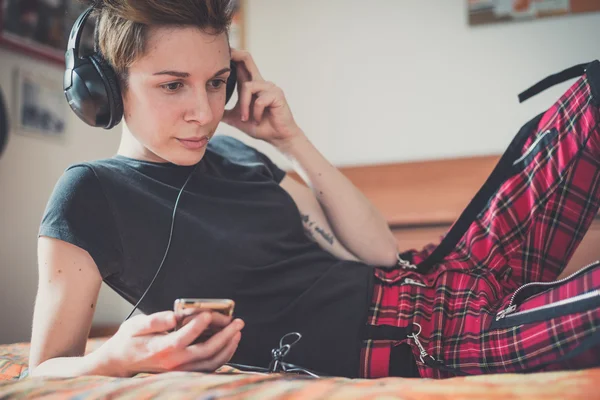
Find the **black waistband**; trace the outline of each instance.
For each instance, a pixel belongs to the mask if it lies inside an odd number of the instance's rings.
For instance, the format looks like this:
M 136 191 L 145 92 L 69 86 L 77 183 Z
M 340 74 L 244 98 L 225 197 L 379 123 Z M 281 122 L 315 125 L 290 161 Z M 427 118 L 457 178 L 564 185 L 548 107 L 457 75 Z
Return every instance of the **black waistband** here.
M 579 64 L 547 77 L 523 92 L 518 97 L 520 102 L 523 102 L 532 97 L 542 92 L 551 87 L 564 82 L 568 80 L 576 78 L 586 74 L 590 84 L 595 105 L 600 105 L 600 63 L 597 59 L 592 62 Z
M 586 73 L 591 89 L 593 100 L 593 104 L 598 107 L 600 107 L 600 61 L 596 60 L 590 64 L 586 69 Z
M 407 339 L 408 335 L 413 334 L 413 327 L 410 323 L 408 327 L 398 327 L 390 325 L 365 325 L 361 334 L 362 340 L 384 340 L 399 341 Z

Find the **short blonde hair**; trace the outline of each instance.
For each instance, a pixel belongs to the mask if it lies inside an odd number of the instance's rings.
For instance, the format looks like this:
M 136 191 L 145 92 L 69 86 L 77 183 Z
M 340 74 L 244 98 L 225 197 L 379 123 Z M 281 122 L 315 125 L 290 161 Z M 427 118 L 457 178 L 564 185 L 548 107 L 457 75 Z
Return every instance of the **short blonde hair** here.
M 216 35 L 228 32 L 235 6 L 235 0 L 102 0 L 95 2 L 97 20 L 95 36 L 97 48 L 116 72 L 122 91 L 127 89 L 128 68 L 134 61 L 145 54 L 147 37 L 149 28 L 153 26 L 194 26 L 209 34 Z

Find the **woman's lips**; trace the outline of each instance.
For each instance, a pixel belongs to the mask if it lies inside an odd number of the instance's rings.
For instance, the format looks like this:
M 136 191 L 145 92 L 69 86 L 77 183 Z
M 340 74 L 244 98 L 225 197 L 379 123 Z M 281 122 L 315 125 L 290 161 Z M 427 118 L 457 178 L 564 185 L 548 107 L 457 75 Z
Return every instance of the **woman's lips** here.
M 177 139 L 184 147 L 188 149 L 195 150 L 199 149 L 205 146 L 208 142 L 208 138 L 206 137 L 201 137 L 203 138 L 193 139 Z

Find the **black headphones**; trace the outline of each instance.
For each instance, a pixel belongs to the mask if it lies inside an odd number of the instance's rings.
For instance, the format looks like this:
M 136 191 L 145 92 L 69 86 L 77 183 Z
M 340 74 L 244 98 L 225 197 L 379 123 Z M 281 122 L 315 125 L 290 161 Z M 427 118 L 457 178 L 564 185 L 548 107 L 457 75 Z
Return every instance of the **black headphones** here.
M 79 46 L 84 24 L 95 7 L 89 7 L 76 20 L 71 30 L 65 57 L 66 68 L 63 83 L 63 88 L 69 105 L 78 117 L 90 126 L 99 127 L 110 129 L 119 123 L 123 115 L 123 104 L 117 77 L 115 72 L 99 51 L 95 52 L 88 56 L 79 57 Z M 232 60 L 231 65 L 231 73 L 226 84 L 226 103 L 230 100 L 235 89 L 236 83 L 236 66 Z

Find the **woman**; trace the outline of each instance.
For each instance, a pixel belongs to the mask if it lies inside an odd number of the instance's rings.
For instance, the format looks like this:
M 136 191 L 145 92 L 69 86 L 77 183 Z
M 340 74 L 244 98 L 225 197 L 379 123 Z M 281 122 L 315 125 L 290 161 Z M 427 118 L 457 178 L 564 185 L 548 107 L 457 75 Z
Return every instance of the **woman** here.
M 435 376 L 423 361 L 415 365 L 415 358 L 425 346 L 434 354 L 448 354 L 439 334 L 451 339 L 482 332 L 468 332 L 451 316 L 440 320 L 447 306 L 463 312 L 468 320 L 475 306 L 464 302 L 476 297 L 481 324 L 500 307 L 520 283 L 539 278 L 551 279 L 559 274 L 598 208 L 597 184 L 581 188 L 589 204 L 568 207 L 582 213 L 575 236 L 548 237 L 519 213 L 522 203 L 500 215 L 508 189 L 500 190 L 489 205 L 496 220 L 488 224 L 489 215 L 483 213 L 450 255 L 426 274 L 417 274 L 411 264 L 397 258 L 398 246 L 384 219 L 357 189 L 318 152 L 295 122 L 281 89 L 263 79 L 250 54 L 229 49 L 226 29 L 231 18 L 227 1 L 212 0 L 156 1 L 138 2 L 107 0 L 99 5 L 98 39 L 101 52 L 117 74 L 124 110 L 123 134 L 117 154 L 113 158 L 70 166 L 60 179 L 50 199 L 39 232 L 39 286 L 34 314 L 30 364 L 33 375 L 66 375 L 101 374 L 119 376 L 174 370 L 212 371 L 228 361 L 266 367 L 281 336 L 293 331 L 304 335 L 285 360 L 329 375 L 375 377 L 388 375 Z M 102 280 L 130 302 L 145 312 L 126 321 L 100 349 L 82 356 Z M 181 297 L 234 298 L 238 320 L 202 313 L 176 332 L 172 301 Z M 289 158 L 307 182 L 310 189 L 291 179 L 262 153 L 231 138 L 213 135 L 221 121 L 274 146 Z M 544 270 L 539 262 L 546 254 L 519 257 L 517 249 L 531 228 L 563 252 Z M 579 160 L 582 152 L 598 156 L 598 132 L 581 125 L 583 150 L 574 153 L 560 140 L 555 147 L 562 157 Z M 238 102 L 231 111 L 224 111 L 230 60 L 237 62 Z M 531 184 L 548 181 L 547 169 L 541 168 L 516 174 L 519 179 L 532 172 Z M 377 329 L 384 325 L 400 328 L 419 325 L 419 331 L 407 329 L 403 336 Z M 598 176 L 597 164 L 582 165 L 575 176 Z M 204 343 L 193 343 L 210 325 L 221 330 Z M 553 180 L 560 188 L 573 182 L 559 174 Z M 585 108 L 585 114 L 598 120 L 598 106 Z M 472 373 L 495 372 L 480 365 L 470 366 Z M 168 242 L 170 246 L 163 267 L 154 278 Z M 415 262 L 427 256 L 424 252 L 407 254 Z M 507 228 L 514 224 L 525 228 L 516 235 Z M 177 206 L 176 222 L 171 227 L 173 207 Z M 444 294 L 454 289 L 463 294 L 457 297 Z M 560 199 L 570 200 L 574 195 L 562 192 Z M 534 201 L 548 190 L 531 194 Z M 444 359 L 459 367 L 460 360 Z

